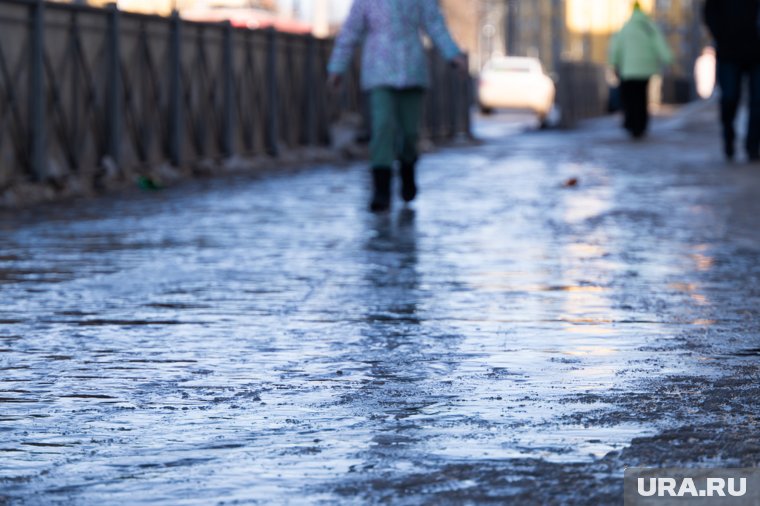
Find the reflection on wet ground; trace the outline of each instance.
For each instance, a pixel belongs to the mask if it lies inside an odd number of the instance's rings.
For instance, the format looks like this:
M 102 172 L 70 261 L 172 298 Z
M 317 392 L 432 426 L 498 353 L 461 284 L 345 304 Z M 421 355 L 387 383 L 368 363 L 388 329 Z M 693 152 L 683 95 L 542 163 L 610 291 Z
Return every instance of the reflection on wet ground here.
M 121 196 L 2 215 L 0 225 L 0 497 L 21 504 L 204 504 L 356 502 L 389 501 L 398 504 L 525 497 L 544 478 L 548 489 L 583 502 L 564 478 L 570 468 L 617 478 L 623 470 L 594 467 L 638 438 L 653 435 L 708 414 L 664 409 L 625 416 L 624 400 L 651 395 L 652 381 L 684 376 L 714 379 L 726 376 L 727 363 L 753 369 L 759 346 L 758 317 L 760 170 L 747 166 L 725 167 L 718 158 L 717 134 L 695 120 L 660 130 L 645 144 L 631 144 L 616 130 L 601 128 L 574 133 L 533 132 L 489 142 L 485 146 L 430 155 L 421 166 L 422 197 L 415 207 L 378 217 L 365 214 L 366 171 L 324 167 L 297 174 L 198 182 L 160 193 Z M 578 188 L 562 188 L 568 177 L 579 177 Z

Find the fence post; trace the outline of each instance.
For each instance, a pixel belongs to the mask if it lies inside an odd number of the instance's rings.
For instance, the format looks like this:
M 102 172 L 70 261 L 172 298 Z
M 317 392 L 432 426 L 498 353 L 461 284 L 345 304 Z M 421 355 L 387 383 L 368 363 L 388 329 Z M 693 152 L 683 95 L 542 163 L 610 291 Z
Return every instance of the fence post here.
M 121 97 L 120 95 L 122 79 L 121 73 L 120 40 L 120 13 L 116 2 L 107 5 L 108 13 L 107 52 L 107 116 L 106 120 L 107 126 L 107 136 L 106 155 L 118 166 L 120 161 L 122 137 L 121 133 L 122 119 Z
M 449 138 L 453 138 L 457 135 L 459 107 L 460 100 L 459 79 L 457 72 L 449 64 L 445 64 L 447 80 L 449 83 L 449 91 L 450 95 L 448 100 L 449 106 Z
M 552 70 L 555 74 L 559 74 L 562 56 L 562 49 L 565 43 L 565 24 L 566 16 L 564 10 L 564 4 L 563 0 L 552 0 L 551 6 L 552 46 L 551 44 L 552 57 Z
M 177 10 L 172 13 L 170 21 L 169 62 L 168 66 L 169 76 L 168 84 L 169 88 L 168 148 L 168 155 L 171 165 L 180 166 L 182 159 L 182 99 L 183 95 L 181 71 L 181 41 L 182 21 Z
M 312 35 L 308 35 L 307 38 L 305 66 L 304 87 L 306 96 L 305 111 L 305 117 L 304 119 L 306 127 L 304 139 L 306 144 L 310 146 L 316 143 L 315 121 L 316 117 L 315 111 L 316 103 L 316 99 L 315 95 L 316 89 L 314 83 L 321 78 L 315 70 L 316 48 L 316 38 Z
M 277 71 L 277 31 L 273 28 L 269 28 L 267 35 L 267 78 L 266 82 L 267 90 L 267 100 L 269 104 L 267 112 L 267 122 L 266 133 L 267 151 L 272 156 L 277 156 L 279 152 L 278 140 L 279 136 L 278 126 L 279 128 L 278 118 L 279 112 L 277 86 L 278 86 Z
M 464 56 L 466 61 L 465 80 L 465 101 L 463 106 L 465 135 L 470 139 L 474 139 L 472 128 L 471 119 L 472 109 L 475 98 L 475 93 L 473 83 L 473 78 L 470 72 L 470 66 L 469 53 Z
M 36 180 L 42 180 L 47 174 L 46 148 L 47 148 L 45 79 L 44 58 L 44 0 L 36 0 L 30 7 L 30 37 L 29 66 L 28 125 L 28 147 L 29 165 L 32 177 Z
M 518 9 L 519 0 L 506 0 L 506 7 L 507 11 L 505 16 L 506 32 L 506 54 L 510 56 L 515 56 L 519 53 L 518 49 L 519 41 L 518 31 L 520 25 Z
M 327 145 L 330 141 L 330 134 L 329 125 L 331 117 L 330 116 L 334 100 L 331 96 L 330 90 L 326 88 L 327 84 L 325 78 L 322 81 L 316 84 L 317 88 L 316 117 L 315 126 L 317 133 L 317 142 L 321 145 Z M 320 73 L 324 71 L 323 64 L 330 48 L 328 40 L 314 38 L 317 52 L 317 64 L 320 69 Z
M 223 94 L 222 137 L 222 151 L 225 157 L 231 157 L 234 153 L 234 102 L 235 82 L 233 54 L 233 28 L 230 21 L 226 21 L 223 25 L 223 54 L 222 58 L 223 70 Z
M 440 119 L 439 100 L 439 94 L 441 87 L 441 81 L 438 74 L 438 57 L 433 53 L 429 53 L 429 64 L 431 79 L 433 84 L 430 88 L 428 102 L 429 106 L 428 121 L 428 134 L 431 140 L 435 141 L 438 136 Z
M 560 61 L 555 71 L 557 75 L 556 84 L 556 93 L 555 102 L 559 112 L 559 126 L 562 128 L 567 128 L 568 116 L 569 112 L 567 109 L 565 102 L 565 96 L 567 92 L 567 75 L 565 62 Z

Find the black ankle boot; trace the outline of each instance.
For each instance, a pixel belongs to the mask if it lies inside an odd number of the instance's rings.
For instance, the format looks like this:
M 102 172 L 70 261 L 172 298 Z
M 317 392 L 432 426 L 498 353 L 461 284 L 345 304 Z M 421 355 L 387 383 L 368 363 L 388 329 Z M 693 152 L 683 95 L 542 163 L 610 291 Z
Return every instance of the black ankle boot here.
M 725 144 L 724 147 L 724 155 L 727 161 L 733 161 L 735 157 L 735 149 L 733 143 L 729 144 Z
M 372 169 L 373 185 L 374 189 L 370 209 L 373 212 L 384 212 L 390 209 L 391 201 L 391 190 L 392 172 L 390 168 L 386 167 L 377 167 Z
M 417 194 L 417 189 L 415 177 L 415 162 L 410 163 L 402 162 L 400 168 L 400 173 L 402 185 L 401 188 L 401 196 L 405 202 L 410 202 L 414 200 Z
M 733 161 L 735 157 L 735 136 L 732 132 L 724 133 L 724 145 L 723 143 L 724 150 L 724 154 L 727 161 Z

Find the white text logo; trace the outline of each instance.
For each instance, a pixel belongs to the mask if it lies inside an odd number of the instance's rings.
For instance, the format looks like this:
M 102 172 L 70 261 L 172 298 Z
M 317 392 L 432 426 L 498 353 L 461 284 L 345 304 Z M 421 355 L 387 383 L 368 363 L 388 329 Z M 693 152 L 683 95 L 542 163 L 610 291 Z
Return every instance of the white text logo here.
M 739 497 L 746 495 L 746 478 L 733 479 L 735 478 L 712 478 L 707 477 L 705 488 L 699 489 L 692 478 L 685 478 L 679 481 L 673 478 L 638 478 L 638 494 L 643 497 L 651 497 L 655 496 L 662 497 L 724 497 L 728 496 Z

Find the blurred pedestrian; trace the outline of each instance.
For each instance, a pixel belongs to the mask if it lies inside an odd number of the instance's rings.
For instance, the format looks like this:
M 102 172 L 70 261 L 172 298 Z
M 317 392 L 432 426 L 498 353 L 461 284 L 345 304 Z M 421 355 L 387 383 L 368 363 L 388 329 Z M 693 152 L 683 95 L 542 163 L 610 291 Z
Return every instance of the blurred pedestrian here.
M 620 95 L 624 116 L 624 126 L 635 139 L 643 137 L 646 132 L 649 120 L 648 103 L 648 89 L 650 78 L 661 71 L 663 66 L 672 63 L 673 56 L 661 31 L 642 10 L 640 3 L 636 1 L 633 6 L 633 15 L 611 41 L 609 59 L 620 80 Z
M 750 161 L 760 161 L 760 26 L 760 0 L 706 0 L 704 7 L 704 19 L 716 43 L 717 57 L 717 79 L 720 90 L 721 118 L 723 129 L 724 152 L 727 159 L 732 160 L 735 155 L 735 120 L 742 93 L 742 86 L 746 77 L 749 81 L 749 117 L 745 148 Z
M 391 202 L 392 167 L 396 160 L 400 161 L 401 190 L 403 201 L 410 202 L 416 197 L 415 165 L 418 159 L 417 147 L 424 93 L 429 84 L 428 65 L 425 48 L 421 39 L 421 30 L 426 33 L 448 61 L 462 70 L 466 69 L 466 59 L 450 35 L 439 7 L 437 0 L 354 0 L 348 17 L 336 41 L 334 50 L 328 66 L 330 85 L 335 88 L 340 86 L 343 75 L 350 65 L 356 47 L 363 43 L 361 86 L 370 92 L 372 127 L 370 153 L 374 190 L 370 208 L 374 212 L 388 211 Z

